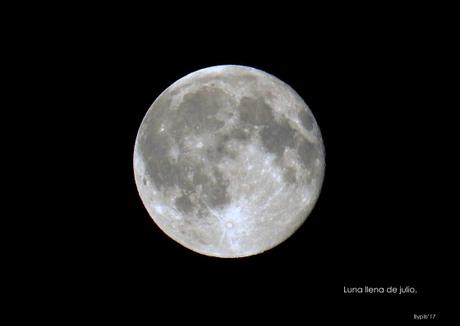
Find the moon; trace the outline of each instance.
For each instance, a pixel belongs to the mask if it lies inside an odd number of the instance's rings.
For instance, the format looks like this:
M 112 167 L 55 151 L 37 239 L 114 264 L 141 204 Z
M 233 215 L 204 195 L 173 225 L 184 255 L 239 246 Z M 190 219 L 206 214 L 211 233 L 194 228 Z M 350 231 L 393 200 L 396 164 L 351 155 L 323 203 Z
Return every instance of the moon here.
M 225 65 L 210 67 L 193 72 L 175 82 L 159 95 L 147 112 L 140 126 L 135 142 L 133 160 L 135 181 L 141 200 L 152 219 L 165 234 L 183 246 L 204 255 L 226 258 L 244 257 L 259 254 L 276 246 L 291 236 L 304 222 L 312 210 L 318 198 L 323 181 L 325 168 L 325 152 L 320 130 L 312 113 L 300 96 L 288 85 L 272 75 L 260 70 L 246 66 Z

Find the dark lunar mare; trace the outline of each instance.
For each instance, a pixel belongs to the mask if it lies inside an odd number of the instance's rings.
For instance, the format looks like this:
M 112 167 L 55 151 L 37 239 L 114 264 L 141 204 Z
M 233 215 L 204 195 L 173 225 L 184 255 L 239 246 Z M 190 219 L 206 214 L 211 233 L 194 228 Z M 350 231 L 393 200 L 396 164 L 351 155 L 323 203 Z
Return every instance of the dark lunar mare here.
M 198 206 L 201 213 L 206 214 L 206 204 L 213 208 L 222 207 L 230 203 L 231 199 L 228 190 L 229 182 L 217 168 L 212 168 L 210 173 L 202 163 L 188 159 L 186 155 L 179 155 L 177 161 L 173 161 L 168 154 L 171 148 L 173 139 L 179 147 L 180 152 L 187 151 L 184 142 L 187 135 L 207 133 L 215 136 L 215 146 L 205 150 L 206 159 L 212 167 L 225 157 L 235 157 L 237 153 L 233 153 L 226 145 L 230 140 L 236 140 L 244 142 L 251 141 L 251 137 L 257 132 L 255 126 L 259 127 L 259 133 L 264 147 L 267 151 L 276 155 L 276 164 L 282 165 L 281 158 L 287 146 L 298 151 L 303 166 L 311 170 L 313 175 L 317 174 L 314 161 L 321 156 L 318 148 L 300 135 L 289 123 L 288 119 L 282 119 L 278 122 L 274 119 L 273 110 L 262 98 L 243 97 L 238 105 L 222 89 L 207 86 L 185 95 L 182 102 L 175 111 L 171 111 L 170 104 L 170 96 L 167 92 L 159 97 L 147 114 L 145 124 L 150 128 L 143 128 L 138 145 L 147 170 L 147 175 L 161 191 L 177 186 L 182 190 L 182 195 L 177 198 L 175 202 L 176 208 L 185 214 L 192 212 L 195 206 L 190 196 L 197 193 L 197 187 L 201 187 L 202 191 Z M 219 110 L 229 105 L 235 107 L 240 117 L 240 123 L 234 128 L 224 133 L 219 130 L 224 126 L 224 122 L 217 119 L 216 114 Z M 284 169 L 283 179 L 287 182 L 292 184 L 296 182 L 295 172 L 293 168 L 280 166 Z M 309 113 L 301 111 L 300 118 L 306 129 L 311 131 L 313 124 L 313 118 Z M 160 132 L 162 122 L 168 124 L 168 130 Z M 189 178 L 190 173 L 193 177 Z

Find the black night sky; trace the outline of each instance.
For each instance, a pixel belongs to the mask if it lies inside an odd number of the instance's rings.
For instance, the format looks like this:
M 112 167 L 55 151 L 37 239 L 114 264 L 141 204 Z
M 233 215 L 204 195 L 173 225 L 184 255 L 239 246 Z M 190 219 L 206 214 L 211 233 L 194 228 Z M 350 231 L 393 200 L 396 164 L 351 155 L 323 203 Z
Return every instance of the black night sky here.
M 97 15 L 91 19 L 94 27 L 75 27 L 62 35 L 63 44 L 53 57 L 60 62 L 59 76 L 68 76 L 71 82 L 62 82 L 62 98 L 73 98 L 74 109 L 56 115 L 70 122 L 62 131 L 74 152 L 61 154 L 74 166 L 75 201 L 61 201 L 60 221 L 55 228 L 61 243 L 71 245 L 55 249 L 60 257 L 65 257 L 69 277 L 60 276 L 61 294 L 77 293 L 81 300 L 81 311 L 91 310 L 104 315 L 116 315 L 128 309 L 149 317 L 151 322 L 163 315 L 173 320 L 186 317 L 191 322 L 209 319 L 217 312 L 219 319 L 241 321 L 245 318 L 281 320 L 285 326 L 314 316 L 343 320 L 374 319 L 412 320 L 414 313 L 444 313 L 446 258 L 445 218 L 449 215 L 446 206 L 446 153 L 453 150 L 446 142 L 452 132 L 447 123 L 448 105 L 442 102 L 444 62 L 440 58 L 441 40 L 426 21 L 407 23 L 404 17 L 389 21 L 370 17 L 360 21 L 320 22 L 308 24 L 300 17 L 273 22 L 262 19 L 251 24 L 247 17 L 238 22 L 227 18 L 198 19 L 186 18 L 185 29 L 173 28 L 179 23 L 171 18 L 145 26 L 145 19 L 106 14 L 101 24 Z M 311 215 L 293 236 L 277 247 L 260 255 L 238 259 L 219 259 L 200 255 L 181 246 L 166 236 L 149 217 L 137 193 L 133 175 L 132 156 L 136 134 L 144 114 L 158 95 L 174 81 L 197 69 L 220 64 L 248 65 L 269 72 L 290 85 L 307 103 L 321 128 L 326 152 L 326 171 L 321 195 Z M 344 287 L 412 286 L 419 292 L 412 295 L 345 295 Z M 71 220 L 71 227 L 64 227 L 65 220 Z M 158 13 L 149 18 L 154 21 L 162 14 Z

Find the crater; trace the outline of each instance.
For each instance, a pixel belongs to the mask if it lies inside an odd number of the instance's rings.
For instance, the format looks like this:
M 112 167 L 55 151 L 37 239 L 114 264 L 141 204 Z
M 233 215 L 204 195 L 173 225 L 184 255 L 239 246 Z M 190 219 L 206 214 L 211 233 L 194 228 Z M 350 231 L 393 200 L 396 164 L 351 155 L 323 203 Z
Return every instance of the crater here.
M 314 119 L 311 113 L 309 111 L 308 113 L 306 109 L 301 109 L 299 113 L 299 118 L 302 124 L 305 128 L 306 130 L 310 131 L 313 129 Z
M 320 148 L 316 145 L 305 139 L 302 139 L 299 143 L 297 149 L 302 165 L 307 169 L 311 171 L 311 176 L 313 177 L 317 176 L 321 169 L 315 164 L 317 160 L 321 160 L 321 153 Z

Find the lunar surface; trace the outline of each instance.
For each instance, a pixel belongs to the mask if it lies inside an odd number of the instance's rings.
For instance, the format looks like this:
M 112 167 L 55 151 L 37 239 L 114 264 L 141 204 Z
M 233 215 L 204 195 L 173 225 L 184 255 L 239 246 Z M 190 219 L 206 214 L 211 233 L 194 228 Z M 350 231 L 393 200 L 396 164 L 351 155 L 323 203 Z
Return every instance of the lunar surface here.
M 311 212 L 320 193 L 325 169 L 325 154 L 320 130 L 310 110 L 298 94 L 286 84 L 268 73 L 253 68 L 242 66 L 227 65 L 211 67 L 193 72 L 174 83 L 156 99 L 144 117 L 136 139 L 133 159 L 135 180 L 142 201 L 153 220 L 168 236 L 187 248 L 205 255 L 228 258 L 249 256 L 261 253 L 278 245 L 292 235 L 302 224 Z

